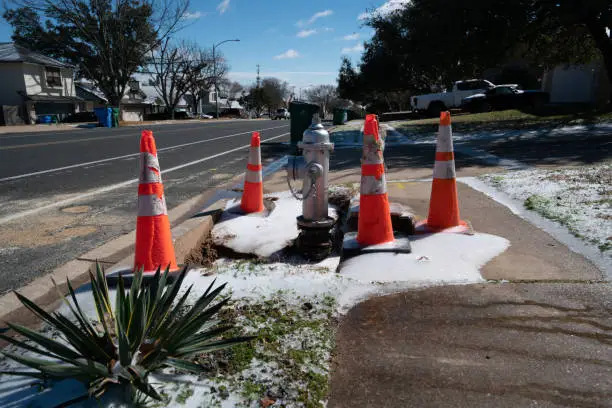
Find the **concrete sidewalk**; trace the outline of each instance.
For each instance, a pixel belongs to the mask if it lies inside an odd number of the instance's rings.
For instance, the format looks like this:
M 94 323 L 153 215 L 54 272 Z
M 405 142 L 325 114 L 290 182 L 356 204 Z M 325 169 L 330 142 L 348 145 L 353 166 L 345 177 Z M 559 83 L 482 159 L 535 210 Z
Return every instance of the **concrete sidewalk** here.
M 86 127 L 92 124 L 86 123 L 76 123 L 72 124 L 45 124 L 23 125 L 0 126 L 0 135 L 10 134 L 31 133 L 53 132 L 58 131 L 66 131 L 75 130 L 83 128 L 88 128 Z
M 439 287 L 411 291 L 366 301 L 356 306 L 340 321 L 332 370 L 330 407 L 420 407 L 604 407 L 612 405 L 612 286 L 602 282 L 602 272 L 589 261 L 537 227 L 513 214 L 509 209 L 466 185 L 458 183 L 461 217 L 471 222 L 476 231 L 504 237 L 512 243 L 508 249 L 481 269 L 483 278 L 505 283 Z M 419 219 L 427 217 L 431 182 L 422 180 L 431 177 L 435 146 L 408 145 L 394 147 L 385 152 L 390 201 L 410 206 Z M 330 183 L 338 185 L 360 183 L 360 149 L 337 150 L 332 159 Z M 504 170 L 497 167 L 480 165 L 467 157 L 456 154 L 458 177 L 474 176 Z M 286 190 L 285 174 L 277 173 L 265 185 L 269 191 Z
M 341 321 L 336 340 L 336 350 L 332 368 L 330 407 L 443 407 L 464 408 L 487 407 L 611 407 L 612 401 L 612 288 L 609 284 L 493 284 L 437 287 L 368 300 L 352 309 Z

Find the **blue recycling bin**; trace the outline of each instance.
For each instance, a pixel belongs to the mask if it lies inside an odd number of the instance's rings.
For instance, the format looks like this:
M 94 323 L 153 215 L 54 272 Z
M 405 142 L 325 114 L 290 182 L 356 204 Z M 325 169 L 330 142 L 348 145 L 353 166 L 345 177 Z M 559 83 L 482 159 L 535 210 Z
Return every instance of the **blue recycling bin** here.
M 112 109 L 110 108 L 96 108 L 95 107 L 94 112 L 98 120 L 99 125 L 103 127 L 108 127 L 108 128 L 112 127 Z

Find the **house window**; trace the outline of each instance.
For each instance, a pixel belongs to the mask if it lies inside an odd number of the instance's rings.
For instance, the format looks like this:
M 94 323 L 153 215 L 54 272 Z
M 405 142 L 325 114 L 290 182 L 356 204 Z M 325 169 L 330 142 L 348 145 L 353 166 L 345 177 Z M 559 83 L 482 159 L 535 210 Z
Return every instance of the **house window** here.
M 59 68 L 45 67 L 45 70 L 47 86 L 52 87 L 61 87 L 62 85 L 61 76 L 61 72 Z

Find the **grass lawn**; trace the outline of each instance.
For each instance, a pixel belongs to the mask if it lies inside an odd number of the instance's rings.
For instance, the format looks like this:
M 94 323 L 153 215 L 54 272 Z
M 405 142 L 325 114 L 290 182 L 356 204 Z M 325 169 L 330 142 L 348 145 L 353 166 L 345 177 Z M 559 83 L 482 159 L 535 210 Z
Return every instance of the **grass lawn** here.
M 533 129 L 577 125 L 586 125 L 609 121 L 612 121 L 612 112 L 601 112 L 589 111 L 577 113 L 556 113 L 552 112 L 537 114 L 528 113 L 517 110 L 508 110 L 474 114 L 457 114 L 453 116 L 453 130 L 459 132 L 488 131 L 506 129 Z M 387 123 L 402 133 L 428 133 L 435 132 L 439 123 L 439 118 L 389 122 Z
M 522 201 L 526 209 L 531 210 L 566 227 L 571 234 L 598 248 L 606 256 L 612 257 L 612 163 L 602 163 L 604 164 L 584 166 L 566 169 L 531 169 L 507 173 L 481 176 L 481 179 L 490 185 L 508 194 L 513 198 Z

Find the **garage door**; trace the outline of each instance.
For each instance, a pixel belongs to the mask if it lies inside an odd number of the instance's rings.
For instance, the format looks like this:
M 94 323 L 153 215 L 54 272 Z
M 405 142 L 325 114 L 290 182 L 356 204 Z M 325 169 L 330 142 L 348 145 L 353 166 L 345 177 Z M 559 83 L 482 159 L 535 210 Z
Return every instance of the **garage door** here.
M 136 107 L 122 106 L 121 111 L 120 109 L 121 115 L 121 119 L 124 121 L 129 121 L 133 122 L 138 121 L 142 121 L 143 119 L 143 109 L 139 107 Z

